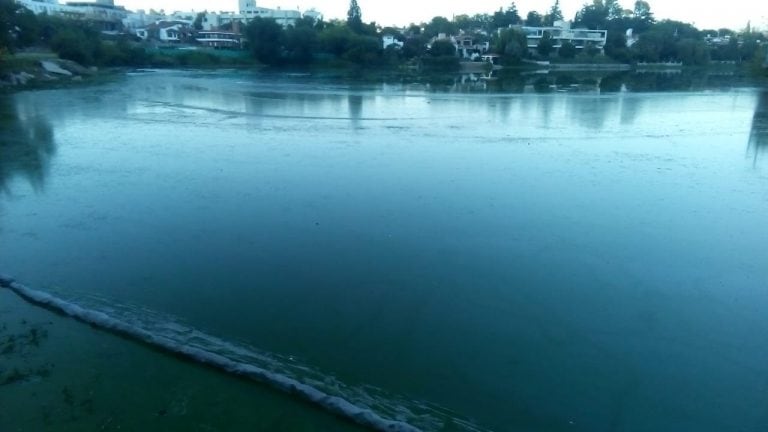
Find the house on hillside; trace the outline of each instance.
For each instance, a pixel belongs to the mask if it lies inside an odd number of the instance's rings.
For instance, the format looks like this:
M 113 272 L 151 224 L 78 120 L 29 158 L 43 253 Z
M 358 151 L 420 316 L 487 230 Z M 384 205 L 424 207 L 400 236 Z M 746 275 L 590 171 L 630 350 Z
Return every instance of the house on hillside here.
M 475 60 L 479 59 L 490 50 L 490 42 L 480 42 L 470 35 L 460 35 L 453 38 L 452 42 L 456 48 L 458 56 L 463 59 Z
M 482 56 L 490 51 L 490 42 L 479 42 L 472 35 L 461 34 L 457 36 L 449 36 L 444 33 L 440 33 L 429 42 L 428 47 L 431 48 L 431 45 L 436 42 L 442 40 L 446 40 L 453 44 L 456 50 L 456 55 L 462 59 L 476 61 L 480 60 Z
M 190 40 L 192 31 L 191 25 L 185 21 L 160 21 L 149 28 L 151 34 L 156 34 L 159 41 L 165 43 L 180 43 Z
M 521 26 L 515 27 L 522 31 L 527 37 L 527 43 L 529 50 L 535 51 L 544 35 L 547 33 L 552 37 L 555 49 L 559 49 L 564 42 L 570 42 L 579 50 L 592 46 L 602 51 L 607 41 L 607 30 L 572 29 L 570 22 L 564 21 L 556 21 L 552 27 L 537 27 Z

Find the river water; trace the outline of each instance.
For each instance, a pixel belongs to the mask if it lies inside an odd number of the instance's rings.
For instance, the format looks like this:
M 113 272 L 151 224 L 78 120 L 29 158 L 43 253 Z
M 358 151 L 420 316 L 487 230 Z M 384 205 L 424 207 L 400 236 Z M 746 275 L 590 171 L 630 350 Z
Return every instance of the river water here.
M 768 92 L 751 85 L 658 85 L 677 78 L 546 80 L 431 82 L 354 81 L 325 76 L 228 72 L 145 71 L 98 86 L 0 95 L 0 272 L 80 306 L 99 310 L 152 332 L 288 376 L 383 416 L 429 431 L 765 431 L 768 424 Z M 29 305 L 3 288 L 0 301 L 0 430 L 357 430 L 355 425 L 301 400 Z

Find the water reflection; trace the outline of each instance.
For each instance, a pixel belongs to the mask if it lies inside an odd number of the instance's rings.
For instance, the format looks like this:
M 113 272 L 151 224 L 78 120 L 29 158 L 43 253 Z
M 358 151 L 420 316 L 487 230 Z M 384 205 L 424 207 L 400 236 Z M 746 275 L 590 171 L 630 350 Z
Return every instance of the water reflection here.
M 479 92 L 492 93 L 541 93 L 564 92 L 588 92 L 603 93 L 636 92 L 690 91 L 734 88 L 750 84 L 750 78 L 743 74 L 731 71 L 719 72 L 706 71 L 652 70 L 634 72 L 626 71 L 548 71 L 544 70 L 527 72 L 511 70 L 502 70 L 484 74 L 465 74 L 454 77 L 450 85 L 445 77 L 424 77 L 433 91 L 443 91 L 473 93 Z
M 24 177 L 36 191 L 41 191 L 44 187 L 51 160 L 56 151 L 53 128 L 35 104 L 22 96 L 0 98 L 0 192 L 11 193 L 10 187 L 12 180 L 16 177 Z
M 363 111 L 363 95 L 351 94 L 347 97 L 349 116 L 351 121 L 354 128 L 360 128 L 360 121 L 362 117 Z
M 768 91 L 763 91 L 759 96 L 755 110 L 748 147 L 748 153 L 752 158 L 756 167 L 762 154 L 768 151 Z

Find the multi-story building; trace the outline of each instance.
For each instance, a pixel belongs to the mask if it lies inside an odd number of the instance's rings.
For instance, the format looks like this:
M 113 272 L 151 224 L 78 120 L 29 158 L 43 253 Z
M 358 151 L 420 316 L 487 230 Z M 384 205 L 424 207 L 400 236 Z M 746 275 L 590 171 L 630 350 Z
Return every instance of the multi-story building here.
M 15 0 L 20 4 L 31 11 L 36 14 L 42 14 L 63 16 L 72 19 L 79 19 L 91 21 L 99 24 L 104 32 L 115 32 L 121 30 L 123 25 L 123 20 L 128 17 L 128 12 L 124 7 L 115 5 L 113 0 L 97 0 L 93 2 L 89 2 L 75 1 L 64 4 L 60 4 L 57 0 Z
M 577 49 L 581 50 L 589 46 L 603 50 L 607 40 L 607 30 L 571 29 L 571 22 L 563 21 L 556 21 L 552 27 L 532 27 L 526 26 L 518 27 L 526 35 L 528 48 L 535 51 L 539 43 L 547 32 L 552 38 L 556 49 L 560 48 L 564 42 L 569 42 L 574 45 Z
M 247 21 L 257 17 L 274 19 L 279 24 L 285 27 L 293 25 L 302 18 L 301 12 L 297 10 L 270 9 L 257 6 L 256 1 L 254 0 L 239 0 L 239 14 Z

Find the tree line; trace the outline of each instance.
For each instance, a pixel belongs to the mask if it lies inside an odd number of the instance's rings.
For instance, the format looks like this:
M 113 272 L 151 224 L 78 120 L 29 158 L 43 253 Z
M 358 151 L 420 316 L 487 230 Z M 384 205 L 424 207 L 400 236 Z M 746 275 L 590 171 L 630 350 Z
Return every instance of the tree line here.
M 488 43 L 493 53 L 499 54 L 506 65 L 514 65 L 528 59 L 598 60 L 628 63 L 677 61 L 690 65 L 704 65 L 711 61 L 762 62 L 765 57 L 763 35 L 750 29 L 738 33 L 728 29 L 701 30 L 688 23 L 670 20 L 657 20 L 648 1 L 635 1 L 632 9 L 624 9 L 617 0 L 595 0 L 584 5 L 573 18 L 573 28 L 608 30 L 604 51 L 589 43 L 580 49 L 568 42 L 557 48 L 551 33 L 546 31 L 535 50 L 530 50 L 521 26 L 548 27 L 565 18 L 557 0 L 544 12 L 531 11 L 523 16 L 514 2 L 492 13 L 456 16 L 451 19 L 438 16 L 425 23 L 411 25 L 404 29 L 381 27 L 374 22 L 365 22 L 358 0 L 351 0 L 346 20 L 316 21 L 310 18 L 299 19 L 294 25 L 283 27 L 272 19 L 254 18 L 243 29 L 246 46 L 256 61 L 268 65 L 307 65 L 319 62 L 357 65 L 365 67 L 384 67 L 411 64 L 434 69 L 448 70 L 458 68 L 459 62 L 454 45 L 447 40 L 435 40 L 435 36 L 466 34 L 479 43 Z M 34 14 L 11 0 L 0 0 L 0 54 L 31 46 L 47 46 L 61 57 L 89 65 L 128 66 L 195 64 L 216 63 L 220 58 L 201 52 L 191 51 L 171 59 L 159 56 L 131 35 L 106 36 L 88 22 Z M 402 46 L 383 47 L 382 36 L 393 36 Z M 707 43 L 711 37 L 718 37 L 718 43 Z
M 365 23 L 357 0 L 351 0 L 346 21 L 315 22 L 311 20 L 299 20 L 296 25 L 283 28 L 269 19 L 256 19 L 247 26 L 246 35 L 251 51 L 260 62 L 268 64 L 309 64 L 321 59 L 332 59 L 371 66 L 416 62 L 426 67 L 449 68 L 458 67 L 455 47 L 447 40 L 434 41 L 437 35 L 469 35 L 479 43 L 489 42 L 492 52 L 501 55 L 504 64 L 513 65 L 528 59 L 543 60 L 554 58 L 569 60 L 579 57 L 589 62 L 598 60 L 626 63 L 680 62 L 689 65 L 705 65 L 711 61 L 758 62 L 765 58 L 763 35 L 750 29 L 740 32 L 727 29 L 701 30 L 690 24 L 672 20 L 657 20 L 649 3 L 643 0 L 635 1 L 631 9 L 624 9 L 617 0 L 594 0 L 584 5 L 573 18 L 572 29 L 607 30 L 607 40 L 604 49 L 589 43 L 580 49 L 567 41 L 558 47 L 550 32 L 545 32 L 535 50 L 531 51 L 523 27 L 550 27 L 565 18 L 558 0 L 543 13 L 531 11 L 523 16 L 514 2 L 492 13 L 456 16 L 451 19 L 438 16 L 426 23 L 412 24 L 404 29 L 378 27 L 375 22 Z M 382 48 L 381 37 L 385 35 L 393 36 L 402 44 L 402 48 Z M 707 41 L 714 37 L 718 38 L 716 43 Z

